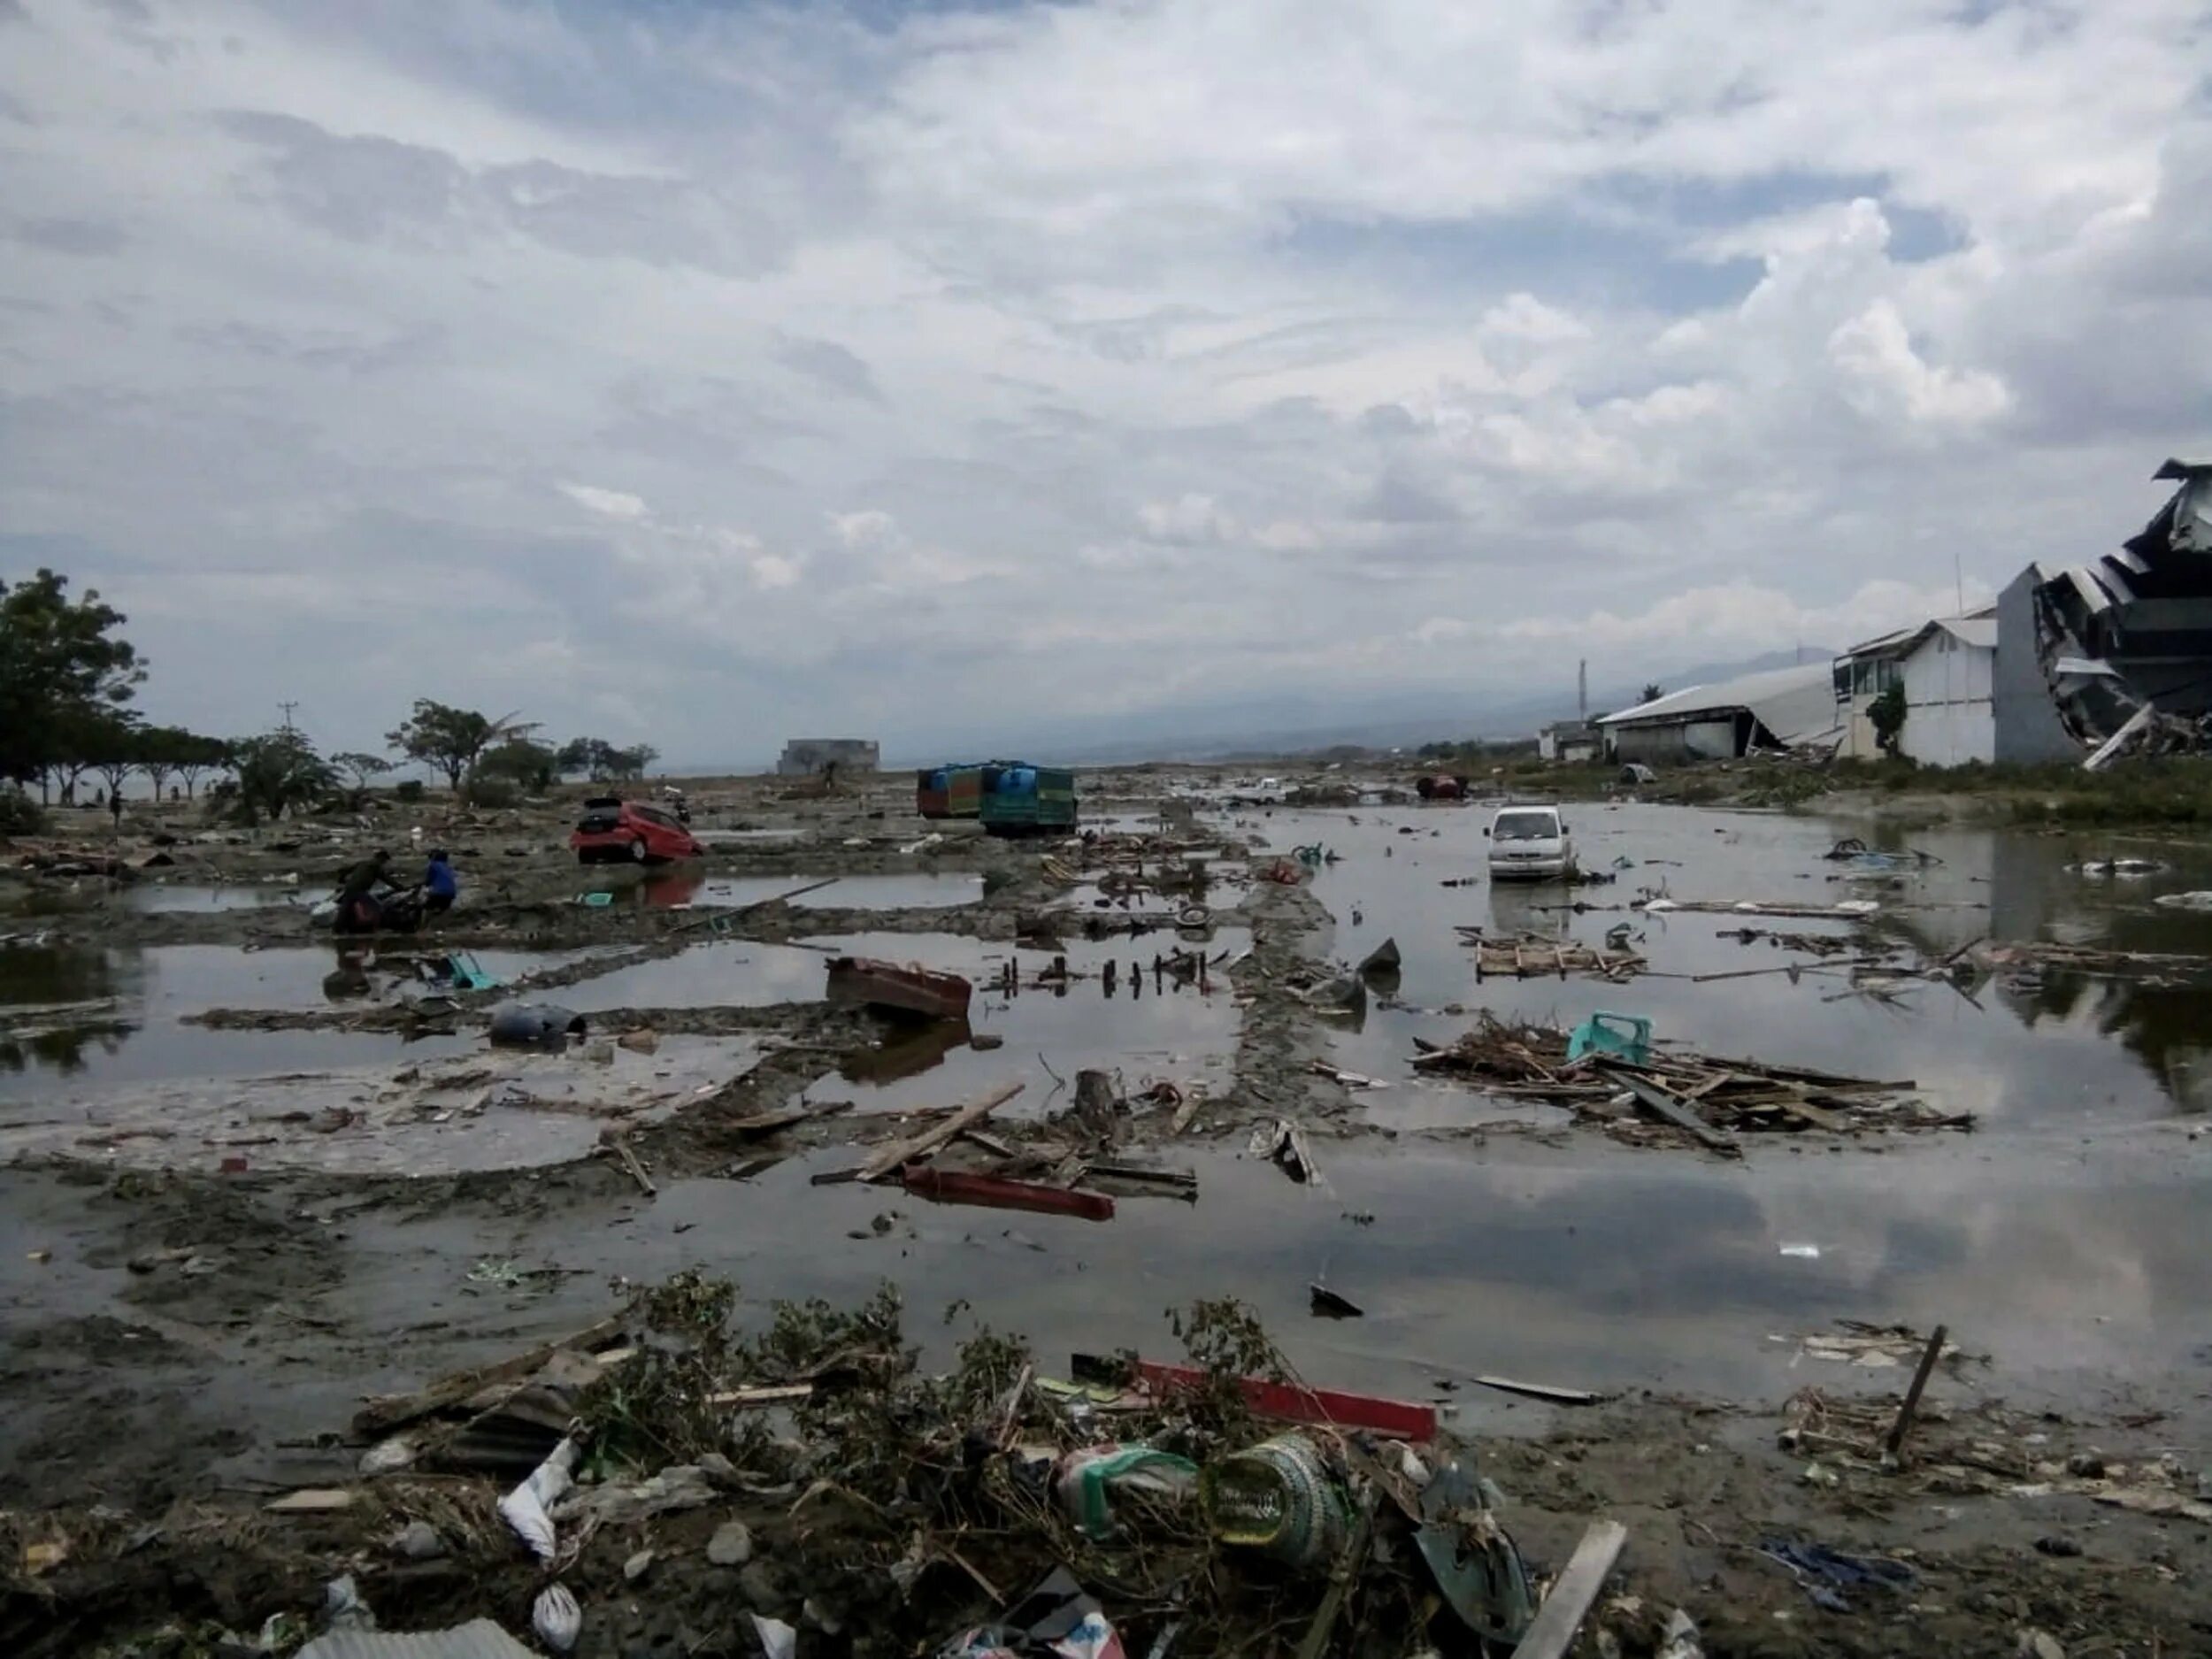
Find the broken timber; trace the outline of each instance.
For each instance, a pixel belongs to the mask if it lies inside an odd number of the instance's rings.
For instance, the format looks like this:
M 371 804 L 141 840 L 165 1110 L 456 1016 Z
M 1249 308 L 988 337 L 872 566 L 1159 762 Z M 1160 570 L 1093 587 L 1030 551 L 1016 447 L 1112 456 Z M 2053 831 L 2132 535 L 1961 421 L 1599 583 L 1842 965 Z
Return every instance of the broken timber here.
M 1626 1540 L 1626 1528 L 1616 1521 L 1593 1522 L 1512 1654 L 1512 1659 L 1563 1659 Z
M 1021 1093 L 1026 1085 L 1018 1082 L 992 1091 L 918 1136 L 895 1143 L 878 1153 L 862 1168 L 858 1179 L 871 1183 L 905 1165 L 926 1160 L 937 1148 L 989 1116 L 997 1108 Z
M 1741 1156 L 1741 1147 L 1732 1135 L 1712 1127 L 1680 1101 L 1641 1077 L 1624 1069 L 1606 1068 L 1605 1073 L 1628 1090 L 1647 1112 L 1694 1137 L 1709 1149 L 1732 1156 Z

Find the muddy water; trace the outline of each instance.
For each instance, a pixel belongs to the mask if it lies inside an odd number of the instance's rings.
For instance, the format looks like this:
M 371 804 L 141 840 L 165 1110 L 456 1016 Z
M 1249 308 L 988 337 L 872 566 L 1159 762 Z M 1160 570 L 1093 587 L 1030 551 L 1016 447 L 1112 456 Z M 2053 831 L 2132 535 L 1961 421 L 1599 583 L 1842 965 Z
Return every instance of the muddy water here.
M 1481 810 L 1440 808 L 1275 814 L 1265 824 L 1272 848 L 1322 842 L 1342 856 L 1317 873 L 1313 890 L 1337 918 L 1334 954 L 1351 961 L 1393 936 L 1406 958 L 1398 1008 L 1372 1008 L 1363 1025 L 1334 1040 L 1340 1064 L 1404 1082 L 1416 1036 L 1445 1042 L 1469 1023 L 1447 1007 L 1575 1024 L 1599 1009 L 1650 1018 L 1657 1033 L 1707 1050 L 1916 1080 L 1932 1103 L 1980 1115 L 1986 1125 L 2093 1126 L 2194 1111 L 2212 1098 L 2212 988 L 2046 973 L 2032 986 L 1994 981 L 1968 997 L 1939 983 L 1910 986 L 1892 1002 L 1852 994 L 1848 976 L 1803 956 L 1725 936 L 1743 928 L 1857 937 L 1847 923 L 1698 913 L 1642 914 L 1618 908 L 1648 888 L 1678 899 L 1831 906 L 1848 897 L 1883 907 L 1864 934 L 1872 949 L 1893 939 L 1942 954 L 1980 940 L 2057 940 L 2129 950 L 2212 953 L 2212 917 L 2157 907 L 2158 894 L 2212 887 L 2212 849 L 2124 847 L 2174 866 L 2141 880 L 2085 878 L 2067 867 L 2115 846 L 1960 828 L 1890 836 L 1942 861 L 1881 879 L 1860 879 L 1820 856 L 1839 838 L 1868 827 L 1780 816 L 1595 805 L 1569 809 L 1569 821 L 1585 864 L 1604 870 L 1626 858 L 1613 885 L 1566 891 L 1549 884 L 1493 887 L 1484 875 Z M 1622 985 L 1586 979 L 1478 977 L 1454 924 L 1598 944 L 1624 920 L 1655 972 Z M 1435 1121 L 1440 1109 L 1409 1089 L 1396 1103 L 1374 1096 L 1379 1121 Z M 1810 969 L 1794 983 L 1779 972 L 1700 984 L 1690 977 L 1793 962 Z M 1596 908 L 1578 916 L 1561 907 L 1578 898 Z M 1464 1094 L 1444 1091 L 1444 1118 Z
M 324 1032 L 210 1030 L 180 1023 L 185 1016 L 219 1007 L 289 1010 L 370 1004 L 407 982 L 408 964 L 314 948 L 250 951 L 225 945 L 109 949 L 86 945 L 0 945 L 0 1018 L 14 1010 L 31 1032 L 0 1033 L 0 1099 L 22 1100 L 57 1091 L 76 1094 L 170 1079 L 224 1078 L 357 1066 L 391 1060 L 403 1053 L 435 1055 L 471 1046 L 470 1039 L 431 1039 L 411 1046 L 391 1035 Z M 480 967 L 504 979 L 574 957 L 518 952 L 474 952 Z M 20 1015 L 27 1007 L 88 1003 L 81 1012 L 47 1018 Z
M 1135 940 L 1071 941 L 1059 952 L 1029 950 L 950 933 L 854 933 L 820 936 L 787 946 L 723 941 L 582 982 L 553 994 L 561 1003 L 586 1013 L 619 1008 L 761 1007 L 822 997 L 828 961 L 840 955 L 872 956 L 962 973 L 977 987 L 968 1026 L 885 1027 L 883 1047 L 813 1086 L 809 1099 L 853 1101 L 860 1110 L 899 1110 L 963 1099 L 1006 1082 L 1023 1081 L 1025 1093 L 1007 1114 L 1024 1117 L 1064 1105 L 1076 1070 L 1092 1067 L 1118 1073 L 1130 1089 L 1155 1079 L 1210 1082 L 1217 1093 L 1225 1090 L 1240 1021 L 1227 979 L 1210 972 L 1207 993 L 1153 971 L 1154 957 L 1201 949 L 1213 960 L 1243 950 L 1250 941 L 1241 929 L 1217 929 L 1201 940 L 1163 932 Z M 1072 978 L 1062 993 L 1031 986 L 1056 956 L 1065 956 Z M 1009 998 L 995 987 L 1010 954 L 1018 961 L 1025 989 Z M 1116 966 L 1116 994 L 1107 995 L 1102 974 L 1110 960 Z M 1132 969 L 1142 970 L 1133 994 Z
M 1226 974 L 1210 968 L 1204 990 L 1152 966 L 1179 949 L 1203 951 L 1212 962 L 1241 952 L 1250 941 L 1243 929 L 1218 929 L 1202 941 L 1166 932 L 1133 940 L 1070 941 L 1061 951 L 1046 952 L 937 936 L 853 935 L 845 941 L 854 954 L 885 956 L 964 972 L 977 986 L 968 1028 L 989 1045 L 980 1049 L 962 1040 L 960 1027 L 887 1028 L 882 1048 L 811 1085 L 806 1096 L 813 1101 L 851 1100 L 861 1111 L 902 1110 L 967 1100 L 1003 1084 L 1020 1082 L 1025 1092 L 1003 1110 L 1006 1116 L 1033 1118 L 1067 1107 L 1077 1071 L 1094 1068 L 1116 1076 L 1123 1092 L 1136 1093 L 1158 1079 L 1224 1094 L 1231 1083 L 1240 1020 Z M 1057 956 L 1064 957 L 1071 978 L 1065 986 L 1041 989 L 1034 980 Z M 1018 964 L 1021 989 L 1010 997 L 997 987 L 996 974 L 1010 953 Z M 1110 994 L 1102 976 L 1110 962 L 1117 970 Z
M 296 886 L 237 884 L 221 885 L 165 883 L 140 885 L 126 890 L 119 896 L 133 910 L 143 913 L 208 913 L 277 908 L 308 908 L 326 895 L 319 890 L 305 891 Z
M 799 891 L 825 878 L 805 874 L 740 877 L 711 876 L 694 866 L 603 878 L 593 884 L 594 889 L 613 893 L 616 902 L 653 908 L 730 908 L 755 905 L 791 894 L 793 908 L 878 910 L 946 909 L 976 902 L 983 897 L 982 877 L 975 874 L 918 872 L 843 876 L 811 891 Z

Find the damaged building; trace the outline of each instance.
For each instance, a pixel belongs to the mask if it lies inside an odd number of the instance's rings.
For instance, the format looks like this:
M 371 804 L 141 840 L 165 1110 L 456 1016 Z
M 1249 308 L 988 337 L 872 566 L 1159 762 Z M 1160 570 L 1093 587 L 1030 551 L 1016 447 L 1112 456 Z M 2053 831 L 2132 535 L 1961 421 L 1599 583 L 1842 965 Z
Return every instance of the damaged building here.
M 2177 488 L 2141 533 L 2092 563 L 2058 570 L 2030 565 L 2004 589 L 1998 601 L 1994 689 L 1994 757 L 2001 762 L 2030 764 L 2080 759 L 2086 753 L 2201 750 L 2212 738 L 2212 464 L 2169 460 L 2154 476 Z
M 1822 663 L 1752 674 L 1724 682 L 1689 687 L 1601 718 L 1594 723 L 1603 731 L 1609 759 L 1655 764 L 1740 757 L 1755 751 L 1806 749 L 1832 751 L 1839 735 L 1830 664 Z

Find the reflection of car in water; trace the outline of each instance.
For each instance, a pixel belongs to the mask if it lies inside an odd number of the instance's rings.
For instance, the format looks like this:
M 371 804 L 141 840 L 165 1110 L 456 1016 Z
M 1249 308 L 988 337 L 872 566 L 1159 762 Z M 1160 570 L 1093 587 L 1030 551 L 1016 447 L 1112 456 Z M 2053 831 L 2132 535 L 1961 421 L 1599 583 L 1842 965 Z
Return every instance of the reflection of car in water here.
M 1567 827 L 1555 806 L 1512 806 L 1499 810 L 1484 834 L 1492 841 L 1487 857 L 1493 881 L 1559 879 L 1565 876 L 1572 864 L 1572 848 Z
M 704 849 L 672 813 L 655 806 L 610 796 L 587 800 L 585 814 L 569 840 L 581 864 L 622 861 L 653 864 L 699 857 Z

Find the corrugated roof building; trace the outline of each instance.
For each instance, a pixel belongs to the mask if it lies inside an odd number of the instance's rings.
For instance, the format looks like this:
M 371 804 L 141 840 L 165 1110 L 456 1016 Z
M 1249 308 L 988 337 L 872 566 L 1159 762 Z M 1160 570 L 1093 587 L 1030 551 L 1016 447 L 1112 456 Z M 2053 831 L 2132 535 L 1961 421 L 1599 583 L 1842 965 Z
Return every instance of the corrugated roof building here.
M 1689 687 L 1601 718 L 1596 723 L 1604 730 L 1610 758 L 1655 764 L 1738 757 L 1757 750 L 1833 749 L 1841 734 L 1830 664 L 1824 662 L 1752 674 L 1717 684 Z

